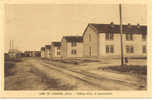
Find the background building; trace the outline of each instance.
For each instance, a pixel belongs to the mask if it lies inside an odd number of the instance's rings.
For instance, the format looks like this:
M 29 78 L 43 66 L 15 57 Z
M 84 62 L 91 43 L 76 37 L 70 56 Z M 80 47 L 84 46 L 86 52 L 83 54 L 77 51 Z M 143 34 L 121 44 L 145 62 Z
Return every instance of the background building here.
M 46 45 L 45 48 L 45 58 L 50 58 L 51 52 L 50 53 L 51 45 Z
M 61 45 L 62 43 L 61 48 L 61 55 L 63 58 L 74 57 L 83 57 L 83 41 L 82 36 L 65 36 L 62 38 Z
M 51 51 L 51 58 L 54 58 L 59 57 L 57 58 L 61 57 L 61 49 L 60 51 L 61 46 L 61 42 L 52 42 L 51 46 L 52 44 Z

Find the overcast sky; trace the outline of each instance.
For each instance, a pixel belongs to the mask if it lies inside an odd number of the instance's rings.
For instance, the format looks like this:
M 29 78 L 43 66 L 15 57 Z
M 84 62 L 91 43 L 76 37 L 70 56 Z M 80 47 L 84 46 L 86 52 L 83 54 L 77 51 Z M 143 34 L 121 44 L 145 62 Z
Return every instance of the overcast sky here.
M 40 50 L 40 47 L 45 46 L 43 45 L 51 44 L 52 41 L 60 41 L 63 35 L 81 35 L 88 24 L 89 23 L 98 23 L 109 24 L 112 20 L 115 24 L 119 24 L 119 6 L 117 5 L 85 5 L 64 5 L 56 4 L 58 5 L 41 4 L 43 5 L 37 4 L 19 4 L 17 5 L 6 5 L 5 12 L 6 10 L 6 20 L 5 47 L 5 52 L 7 52 L 9 48 L 9 42 L 11 39 L 14 40 L 14 46 L 15 48 L 23 51 L 26 50 Z M 145 5 L 122 5 L 122 9 L 123 23 L 126 24 L 130 23 L 133 24 L 137 24 L 137 23 L 146 25 L 147 21 L 146 19 L 147 17 L 147 13 Z

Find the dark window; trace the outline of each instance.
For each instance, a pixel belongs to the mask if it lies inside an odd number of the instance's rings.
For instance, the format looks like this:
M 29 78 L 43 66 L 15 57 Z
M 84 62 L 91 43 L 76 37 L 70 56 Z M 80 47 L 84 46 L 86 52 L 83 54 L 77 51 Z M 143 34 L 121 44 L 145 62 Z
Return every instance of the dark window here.
M 108 40 L 113 40 L 114 38 L 114 34 L 112 33 L 106 33 L 105 37 L 107 41 Z
M 145 42 L 146 38 L 146 34 L 142 34 L 142 40 L 144 40 Z
M 133 34 L 129 33 L 127 33 L 126 36 L 126 40 L 133 40 Z
M 129 53 L 129 46 L 126 46 L 126 52 Z
M 142 52 L 145 53 L 146 53 L 146 46 L 144 44 Z
M 134 53 L 134 47 L 132 46 L 126 46 L 126 52 L 129 53 Z
M 89 47 L 89 56 L 91 56 L 91 47 Z
M 132 53 L 134 53 L 134 49 L 132 45 L 130 51 Z
M 57 52 L 57 55 L 60 55 L 60 52 Z
M 72 42 L 72 47 L 75 47 L 77 45 L 76 42 Z
M 57 50 L 60 50 L 60 47 L 57 47 Z
M 114 53 L 114 49 L 113 45 L 106 45 L 106 53 Z
M 107 44 L 106 49 L 106 53 L 109 53 L 109 46 Z
M 72 51 L 72 55 L 76 55 L 77 53 L 77 51 L 73 49 Z
M 110 47 L 110 52 L 113 53 L 114 53 L 114 49 L 112 45 Z

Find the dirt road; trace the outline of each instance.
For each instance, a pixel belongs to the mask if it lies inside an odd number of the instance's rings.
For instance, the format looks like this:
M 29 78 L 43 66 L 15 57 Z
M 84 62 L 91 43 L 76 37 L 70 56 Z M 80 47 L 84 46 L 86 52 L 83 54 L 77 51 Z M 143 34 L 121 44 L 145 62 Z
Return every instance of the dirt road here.
M 5 81 L 6 85 L 6 89 L 14 89 L 21 90 L 19 89 L 28 90 L 32 90 L 30 89 L 37 90 L 139 90 L 144 89 L 144 85 L 146 84 L 141 84 L 139 79 L 130 75 L 120 74 L 108 72 L 106 72 L 98 70 L 82 70 L 84 69 L 80 70 L 81 69 L 75 70 L 78 68 L 71 68 L 67 67 L 67 64 L 60 64 L 56 62 L 49 61 L 45 61 L 41 59 L 37 58 L 24 58 L 23 61 L 16 64 L 16 74 L 13 76 L 6 77 Z M 10 80 L 14 80 L 10 82 L 9 83 Z M 82 66 L 78 67 L 81 68 L 81 67 Z

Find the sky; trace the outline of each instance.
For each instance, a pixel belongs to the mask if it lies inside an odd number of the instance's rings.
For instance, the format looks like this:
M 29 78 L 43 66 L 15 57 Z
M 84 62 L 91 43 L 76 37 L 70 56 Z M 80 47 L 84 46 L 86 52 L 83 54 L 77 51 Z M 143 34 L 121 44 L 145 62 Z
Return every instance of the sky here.
M 5 6 L 5 52 L 8 52 L 10 40 L 14 40 L 14 48 L 22 51 L 29 50 L 40 50 L 40 48 L 46 45 L 51 44 L 51 42 L 56 41 L 61 41 L 62 36 L 78 35 L 82 35 L 84 31 L 88 24 L 89 23 L 109 24 L 112 22 L 116 23 L 114 24 L 119 24 L 119 5 L 115 4 L 94 4 L 96 5 L 88 4 L 73 4 L 75 5 L 69 4 L 9 4 Z M 131 23 L 132 25 L 137 24 L 146 25 L 147 23 L 147 10 L 145 5 L 138 5 L 130 4 L 125 5 L 127 4 L 123 5 L 122 6 L 122 14 L 123 24 L 126 24 Z

